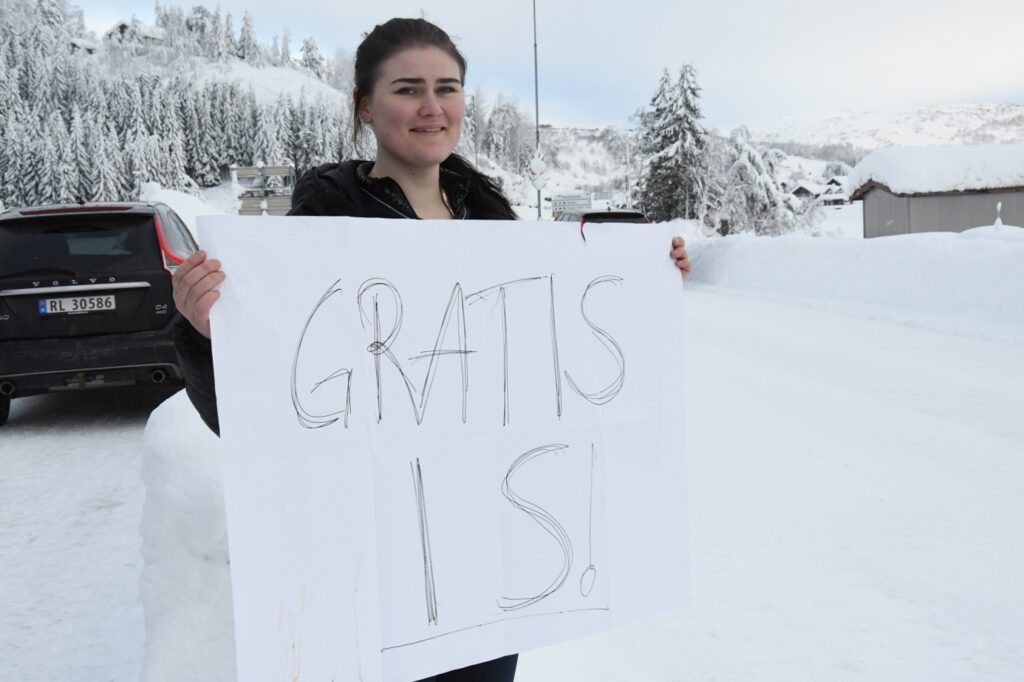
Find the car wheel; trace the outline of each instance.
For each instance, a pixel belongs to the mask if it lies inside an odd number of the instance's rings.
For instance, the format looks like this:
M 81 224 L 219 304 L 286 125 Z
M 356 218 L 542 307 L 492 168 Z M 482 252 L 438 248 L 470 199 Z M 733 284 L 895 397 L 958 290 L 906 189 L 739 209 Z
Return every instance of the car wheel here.
M 9 417 L 11 398 L 7 397 L 0 396 L 0 426 L 4 425 Z

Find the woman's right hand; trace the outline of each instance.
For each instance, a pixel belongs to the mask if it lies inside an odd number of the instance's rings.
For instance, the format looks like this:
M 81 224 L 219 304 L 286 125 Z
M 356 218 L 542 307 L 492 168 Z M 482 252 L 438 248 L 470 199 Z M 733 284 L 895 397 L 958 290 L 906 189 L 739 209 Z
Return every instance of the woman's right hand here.
M 209 317 L 210 309 L 220 295 L 216 289 L 226 278 L 221 269 L 221 262 L 216 259 L 209 259 L 204 251 L 199 250 L 189 256 L 175 271 L 172 277 L 173 297 L 177 309 L 192 325 L 203 336 L 210 338 L 210 326 Z

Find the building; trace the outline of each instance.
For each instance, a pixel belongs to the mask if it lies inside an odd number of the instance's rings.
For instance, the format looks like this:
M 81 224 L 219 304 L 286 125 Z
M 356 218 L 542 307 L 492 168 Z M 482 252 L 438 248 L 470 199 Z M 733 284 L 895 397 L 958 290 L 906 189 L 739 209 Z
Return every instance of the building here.
M 145 46 L 158 46 L 163 44 L 165 39 L 165 32 L 163 28 L 149 26 L 133 19 L 132 21 L 119 21 L 104 34 L 103 39 L 109 43 L 140 45 Z
M 863 199 L 864 237 L 871 237 L 937 231 L 959 232 L 970 228 L 994 224 L 998 216 L 1004 224 L 1024 225 L 1024 144 L 912 147 L 888 147 L 869 154 L 854 169 L 847 180 L 851 200 Z

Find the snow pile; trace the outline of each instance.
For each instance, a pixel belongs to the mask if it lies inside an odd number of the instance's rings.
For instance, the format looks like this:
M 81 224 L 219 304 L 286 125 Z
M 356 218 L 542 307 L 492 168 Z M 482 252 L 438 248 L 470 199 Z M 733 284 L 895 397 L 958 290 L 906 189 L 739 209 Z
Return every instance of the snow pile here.
M 1024 228 L 996 225 L 959 233 L 929 233 L 860 240 L 833 240 L 794 235 L 773 238 L 742 235 L 692 242 L 689 249 L 693 266 L 691 282 L 841 313 L 959 335 L 1024 343 L 1024 275 L 1019 264 L 1024 261 Z
M 888 147 L 869 154 L 853 170 L 847 180 L 847 191 L 851 193 L 870 181 L 887 186 L 894 194 L 909 194 L 1024 187 L 1024 144 L 994 144 L 990 145 L 953 145 L 918 147 Z
M 218 438 L 208 430 L 182 390 L 153 411 L 145 431 L 142 477 L 146 490 L 141 526 L 143 567 L 140 588 L 146 623 L 145 657 L 142 678 L 146 682 L 226 681 L 235 679 L 232 601 L 226 525 Z

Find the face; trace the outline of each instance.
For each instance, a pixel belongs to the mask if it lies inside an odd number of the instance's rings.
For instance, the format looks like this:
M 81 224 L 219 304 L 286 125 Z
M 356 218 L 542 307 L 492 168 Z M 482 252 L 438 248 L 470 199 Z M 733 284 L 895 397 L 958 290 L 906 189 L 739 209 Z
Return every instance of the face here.
M 419 170 L 439 165 L 453 151 L 459 139 L 465 106 L 461 75 L 456 61 L 441 49 L 432 47 L 409 47 L 397 53 L 381 64 L 371 94 L 360 101 L 359 114 L 363 122 L 370 125 L 376 137 L 378 146 L 377 165 L 383 170 L 399 166 L 409 170 Z

